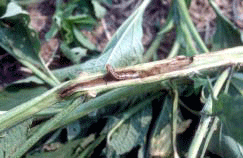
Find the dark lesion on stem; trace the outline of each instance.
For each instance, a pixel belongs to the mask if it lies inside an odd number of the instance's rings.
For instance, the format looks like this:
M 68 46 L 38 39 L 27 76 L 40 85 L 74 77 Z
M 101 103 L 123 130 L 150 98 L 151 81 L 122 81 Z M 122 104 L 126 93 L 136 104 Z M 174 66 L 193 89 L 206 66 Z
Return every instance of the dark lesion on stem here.
M 156 65 L 151 68 L 147 70 L 136 71 L 134 70 L 129 70 L 115 71 L 110 64 L 107 64 L 106 66 L 107 72 L 106 77 L 109 81 L 111 80 L 115 80 L 117 81 L 122 80 L 126 80 L 139 78 L 143 78 L 160 74 L 167 73 L 172 71 L 179 70 L 192 63 L 193 61 L 193 57 L 179 56 L 178 56 L 170 62 Z
M 93 87 L 91 86 L 106 84 L 106 82 L 103 77 L 102 77 L 88 81 L 85 81 L 71 85 L 63 89 L 59 92 L 59 97 L 61 98 L 63 98 L 73 95 L 78 89 L 83 88 Z
M 97 78 L 89 81 L 83 81 L 83 82 L 72 85 L 62 90 L 59 94 L 60 98 L 63 98 L 72 95 L 77 89 L 81 88 L 85 88 L 92 87 L 92 86 L 106 84 L 110 82 L 114 82 L 122 80 L 127 80 L 147 77 L 166 73 L 182 69 L 193 62 L 193 57 L 178 56 L 178 57 L 167 63 L 159 64 L 156 65 L 147 70 L 137 70 L 139 71 L 133 70 L 121 70 L 117 71 L 109 64 L 106 65 L 106 69 L 107 71 L 106 75 Z

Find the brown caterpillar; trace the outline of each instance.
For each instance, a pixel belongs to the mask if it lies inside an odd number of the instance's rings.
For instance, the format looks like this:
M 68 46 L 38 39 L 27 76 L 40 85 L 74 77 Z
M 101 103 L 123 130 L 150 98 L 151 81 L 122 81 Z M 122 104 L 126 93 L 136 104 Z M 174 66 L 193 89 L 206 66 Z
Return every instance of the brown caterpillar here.
M 114 79 L 118 80 L 122 80 L 133 79 L 141 77 L 139 75 L 139 74 L 134 71 L 135 72 L 115 72 L 115 71 L 110 64 L 106 64 L 106 66 L 107 74 L 108 74 L 114 78 Z

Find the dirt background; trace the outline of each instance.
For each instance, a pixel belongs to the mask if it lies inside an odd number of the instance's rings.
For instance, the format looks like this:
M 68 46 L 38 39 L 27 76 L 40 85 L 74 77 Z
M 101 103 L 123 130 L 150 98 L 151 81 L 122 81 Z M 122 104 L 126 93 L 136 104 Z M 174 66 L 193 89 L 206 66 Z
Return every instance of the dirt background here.
M 50 29 L 52 21 L 52 17 L 55 11 L 56 0 L 43 0 L 36 3 L 25 5 L 25 8 L 29 11 L 31 20 L 31 25 L 39 34 L 42 43 L 41 52 L 42 57 L 43 57 L 50 69 L 55 69 L 71 65 L 71 62 L 61 53 L 59 48 L 60 40 L 58 37 L 54 38 L 47 42 L 44 38 L 45 35 Z M 112 5 L 102 4 L 107 10 L 105 17 L 99 20 L 97 25 L 92 32 L 84 31 L 83 32 L 90 40 L 91 42 L 95 44 L 100 52 L 102 51 L 112 36 L 119 27 L 132 13 L 141 3 L 141 0 L 111 0 L 113 1 Z M 143 28 L 144 34 L 142 42 L 146 50 L 150 45 L 160 28 L 166 21 L 170 6 L 172 0 L 153 0 L 147 8 L 144 15 L 143 24 Z M 192 0 L 190 8 L 190 15 L 197 29 L 206 43 L 214 32 L 216 27 L 215 20 L 216 16 L 213 10 L 210 6 L 207 0 Z M 3 87 L 9 83 L 25 77 L 31 75 L 31 71 L 29 69 L 25 68 L 9 54 L 1 50 L 0 57 L 0 85 Z M 225 15 L 240 28 L 243 28 L 243 2 L 240 0 L 215 0 L 215 1 Z M 159 49 L 158 54 L 161 59 L 166 57 L 170 50 L 176 35 L 174 30 L 166 35 L 166 40 L 162 41 Z M 53 51 L 57 52 L 55 56 L 51 56 Z

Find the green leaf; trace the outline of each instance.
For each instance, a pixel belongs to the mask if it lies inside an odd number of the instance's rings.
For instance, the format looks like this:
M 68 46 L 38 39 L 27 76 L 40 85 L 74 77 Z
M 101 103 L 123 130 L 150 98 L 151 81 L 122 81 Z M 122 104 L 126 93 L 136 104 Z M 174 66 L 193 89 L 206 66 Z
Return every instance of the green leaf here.
M 91 27 L 92 26 L 95 24 L 96 24 L 96 20 L 90 16 L 86 15 L 78 15 L 74 16 L 70 16 L 64 19 L 67 21 L 73 24 L 81 24 L 80 27 L 83 25 L 87 26 L 86 25 Z
M 220 95 L 216 104 L 220 104 L 221 107 L 223 107 L 223 113 L 219 115 L 219 117 L 221 121 L 221 128 L 218 129 L 212 139 L 209 146 L 209 150 L 223 157 L 241 157 L 243 156 L 241 148 L 243 147 L 242 134 L 243 133 L 242 129 L 242 117 L 243 119 L 242 112 L 242 105 L 243 97 L 238 95 L 231 96 L 229 95 L 223 94 L 221 95 Z
M 108 145 L 113 148 L 116 152 L 117 155 L 120 155 L 130 151 L 135 147 L 144 143 L 145 139 L 151 119 L 152 119 L 152 110 L 150 105 L 150 107 L 146 106 L 142 111 L 140 111 L 129 119 L 130 120 L 125 121 L 125 123 L 120 126 L 117 131 L 113 133 L 112 138 L 110 141 L 110 143 Z
M 234 73 L 233 78 L 232 76 L 232 81 L 231 82 L 235 89 L 243 96 L 243 73 Z
M 77 2 L 78 6 L 79 9 L 82 14 L 84 14 L 91 15 L 94 19 L 95 17 L 94 6 L 93 5 L 91 1 L 92 0 L 81 0 L 83 1 L 79 1 Z
M 94 135 L 92 135 L 85 138 L 80 138 L 73 141 L 69 141 L 68 143 L 64 144 L 58 144 L 60 145 L 59 148 L 58 147 L 56 151 L 43 152 L 45 151 L 40 152 L 36 152 L 33 154 L 27 154 L 26 158 L 65 158 L 70 157 L 68 158 L 73 158 L 77 157 L 77 153 L 82 151 L 76 151 L 75 153 L 75 150 L 78 150 L 78 147 L 82 146 L 82 148 L 86 147 L 87 143 L 86 145 L 85 142 L 92 142 L 94 138 Z
M 33 84 L 30 83 L 26 84 L 14 84 L 10 86 L 9 86 L 2 91 L 0 93 L 0 111 L 5 111 L 9 110 L 14 107 L 31 99 L 40 95 L 46 91 L 47 89 L 46 87 L 42 86 L 38 86 L 32 83 Z
M 80 43 L 82 45 L 87 48 L 91 50 L 95 50 L 96 49 L 95 45 L 88 40 L 76 26 L 73 26 L 73 31 L 74 35 L 76 38 Z
M 131 65 L 133 63 L 141 61 L 141 57 L 143 52 L 143 47 L 141 42 L 142 34 L 143 36 L 142 29 L 142 17 L 144 10 L 147 5 L 149 1 L 148 0 L 143 2 L 143 3 L 124 23 L 117 31 L 117 32 L 113 37 L 107 46 L 103 54 L 99 58 L 90 60 L 82 64 L 60 69 L 54 71 L 54 74 L 57 75 L 59 80 L 63 80 L 69 78 L 69 79 L 77 77 L 81 71 L 91 72 L 104 71 L 106 63 L 111 63 L 112 65 L 117 67 L 120 66 Z M 28 80 L 35 82 L 36 77 L 30 77 Z
M 49 130 L 53 129 L 56 125 L 63 121 L 73 110 L 79 106 L 83 99 L 84 98 L 80 98 L 82 97 L 78 98 L 74 101 L 73 102 L 70 106 L 66 107 L 63 111 L 59 113 L 39 127 L 33 135 L 20 147 L 20 149 L 15 152 L 13 157 L 20 157 L 28 151 L 33 145 L 37 143 L 37 141 L 41 139 L 43 136 L 47 134 Z
M 52 22 L 52 25 L 49 31 L 49 33 L 48 31 L 45 35 L 45 38 L 47 41 L 54 37 L 57 33 L 58 33 L 59 29 L 58 25 L 54 22 Z
M 94 8 L 95 14 L 97 18 L 103 18 L 104 17 L 106 13 L 106 9 L 102 6 L 100 4 L 97 0 L 93 0 L 91 1 L 92 3 Z
M 212 49 L 213 51 L 222 49 L 226 48 L 230 48 L 235 46 L 239 46 L 242 45 L 241 39 L 241 35 L 239 29 L 234 26 L 234 24 L 229 21 L 222 13 L 216 4 L 216 3 L 211 0 L 209 1 L 214 10 L 217 15 L 216 22 L 217 22 L 217 26 L 216 31 L 213 37 L 213 47 Z
M 193 87 L 194 85 L 194 92 L 195 90 L 198 94 L 199 92 L 201 89 L 201 88 L 205 88 L 208 84 L 208 80 L 204 78 L 200 77 L 194 77 L 192 78 L 194 82 Z
M 80 157 L 91 157 L 91 153 L 93 152 L 95 148 L 99 146 L 102 141 L 106 138 L 105 135 L 101 135 L 97 138 L 96 139 L 96 140 L 85 149 L 79 156 Z
M 12 154 L 21 147 L 21 146 L 27 139 L 28 133 L 28 129 L 32 122 L 31 120 L 28 120 L 24 122 L 12 128 L 11 128 L 4 132 L 0 133 L 0 146 L 1 144 L 0 152 L 0 156 L 1 158 L 12 157 Z
M 14 84 L 19 84 L 28 83 L 32 82 L 38 84 L 39 85 L 44 84 L 43 80 L 42 80 L 39 78 L 35 76 L 30 76 L 32 77 L 26 77 L 28 78 L 18 80 L 6 86 L 10 86 Z
M 76 37 L 78 41 L 86 47 L 92 50 L 95 49 L 95 46 L 90 42 L 86 39 L 82 35 L 78 30 L 78 29 L 75 25 L 75 24 L 80 28 L 91 28 L 96 22 L 92 17 L 85 15 L 79 15 L 75 16 L 70 16 L 62 20 L 62 27 L 65 32 L 65 42 L 68 43 L 72 43 L 74 39 L 74 37 Z M 81 36 L 83 37 L 78 37 Z
M 2 18 L 7 18 L 19 15 L 20 14 L 28 14 L 28 12 L 24 10 L 18 5 L 14 2 L 10 2 L 7 7 L 7 9 L 5 13 L 1 18 L 4 19 Z
M 234 139 L 234 140 L 242 145 L 243 145 L 243 140 L 242 136 L 243 130 L 243 126 L 242 122 L 243 116 L 243 107 L 242 109 L 243 97 L 241 96 L 237 96 L 221 95 L 219 99 L 223 107 L 223 113 L 224 114 L 220 115 L 220 120 L 222 121 L 223 125 L 223 133 L 226 134 Z
M 0 16 L 1 16 L 5 13 L 7 8 L 6 9 L 7 4 L 7 0 L 1 0 L 0 3 Z
M 63 20 L 62 23 L 62 28 L 64 31 L 64 39 L 65 43 L 69 44 L 73 42 L 74 38 L 72 30 L 72 24 L 65 20 Z
M 122 66 L 131 65 L 135 63 L 134 60 L 138 62 L 141 61 L 141 57 L 143 52 L 143 47 L 141 42 L 142 34 L 143 36 L 142 29 L 142 17 L 144 10 L 146 6 L 149 1 L 144 1 L 142 5 L 131 15 L 117 31 L 109 43 L 101 56 L 95 59 L 92 59 L 84 63 L 56 70 L 53 73 L 58 76 L 58 80 L 71 79 L 77 77 L 79 73 L 83 71 L 92 73 L 100 71 L 105 71 L 105 65 L 109 63 L 115 67 Z M 33 82 L 35 77 L 31 77 Z
M 8 6 L 7 12 L 0 19 L 1 19 L 0 24 L 0 36 L 2 37 L 0 40 L 0 45 L 7 51 L 16 58 L 20 60 L 26 60 L 29 62 L 42 68 L 44 68 L 44 66 L 39 55 L 40 46 L 40 42 L 37 34 L 34 30 L 29 28 L 28 25 L 30 20 L 28 15 L 27 12 L 23 11 L 18 5 L 13 2 L 11 2 Z M 12 8 L 19 8 L 15 11 L 12 10 Z
M 60 47 L 64 55 L 75 64 L 81 63 L 80 62 L 81 58 L 87 55 L 87 49 L 86 49 L 79 47 L 74 48 L 70 49 L 65 43 L 62 43 Z
M 0 36 L 2 37 L 0 40 L 0 46 L 3 48 L 25 66 L 29 68 L 39 77 L 44 81 L 50 85 L 53 86 L 57 85 L 59 82 L 50 72 L 46 66 L 45 67 L 44 62 L 39 53 L 40 49 L 40 42 L 37 33 L 32 29 L 28 27 L 30 19 L 28 15 L 22 13 L 26 13 L 21 10 L 22 9 L 17 9 L 18 12 L 9 13 L 14 6 L 18 8 L 19 6 L 13 2 L 8 5 L 8 7 L 7 11 L 3 17 L 0 17 Z
M 57 93 L 56 91 L 60 90 L 60 88 L 66 83 L 64 83 L 42 94 L 37 97 L 31 99 L 23 103 L 1 115 L 0 116 L 0 122 L 5 122 L 0 124 L 0 131 L 4 130 L 5 129 L 23 121 L 29 118 L 38 112 L 57 103 L 58 99 L 57 98 Z
M 68 3 L 63 3 L 62 1 L 58 1 L 56 5 L 57 5 L 56 11 L 54 16 L 53 17 L 53 21 L 52 26 L 50 30 L 46 35 L 46 39 L 49 39 L 53 37 L 59 30 L 63 34 L 64 42 L 68 44 L 72 43 L 74 39 L 73 27 L 75 23 L 80 28 L 92 28 L 96 22 L 96 21 L 91 14 L 90 7 L 90 5 L 86 4 L 90 2 L 88 1 L 72 1 Z M 80 3 L 84 4 L 86 5 L 80 5 Z M 76 11 L 75 13 L 73 12 Z
M 112 5 L 112 0 L 99 0 L 99 2 L 104 3 L 107 5 Z
M 231 157 L 233 157 L 238 158 L 243 157 L 242 148 L 243 148 L 242 144 L 241 144 L 237 142 L 231 137 L 226 134 L 223 133 L 218 130 L 217 130 L 215 134 L 213 136 L 210 142 L 210 144 L 208 150 L 224 158 Z
M 131 63 L 135 64 L 136 63 L 141 62 L 141 60 L 143 52 L 143 47 L 141 42 L 143 33 L 142 28 L 142 20 L 144 11 L 146 7 L 150 1 L 149 0 L 145 0 L 135 12 L 123 23 L 113 36 L 111 40 L 107 45 L 104 51 L 104 55 L 98 58 L 97 62 L 96 62 L 95 66 L 104 66 L 109 63 L 115 67 L 119 67 L 124 66 L 131 65 Z
M 171 97 L 167 95 L 165 98 L 163 105 L 162 104 L 163 107 L 155 123 L 155 124 L 152 135 L 151 142 L 150 150 L 151 152 L 151 156 L 165 157 L 172 154 L 172 145 L 171 136 L 172 132 L 171 121 L 173 121 L 171 117 L 172 111 L 173 102 Z M 184 132 L 188 128 L 191 123 L 191 120 L 182 121 L 182 118 L 177 113 L 177 122 L 176 126 L 177 126 L 175 130 L 175 134 L 180 134 Z M 177 144 L 180 146 L 183 144 Z

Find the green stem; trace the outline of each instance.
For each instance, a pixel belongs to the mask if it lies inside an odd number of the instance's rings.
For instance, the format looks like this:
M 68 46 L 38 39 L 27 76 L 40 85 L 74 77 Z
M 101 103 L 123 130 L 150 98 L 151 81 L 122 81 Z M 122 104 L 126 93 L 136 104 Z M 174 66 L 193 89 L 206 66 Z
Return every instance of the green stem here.
M 22 156 L 23 155 L 37 142 L 45 135 L 49 132 L 49 130 L 56 126 L 57 124 L 58 123 L 62 121 L 64 117 L 65 118 L 68 115 L 79 106 L 80 106 L 80 99 L 77 99 L 68 107 L 64 110 L 58 114 L 53 118 L 38 129 L 38 131 L 25 142 L 21 147 L 21 148 L 14 153 L 13 157 L 15 157 L 17 158 Z
M 178 154 L 176 144 L 176 134 L 177 124 L 178 106 L 179 94 L 178 89 L 176 83 L 171 83 L 174 85 L 172 85 L 174 97 L 173 103 L 172 118 L 172 124 L 171 128 L 172 126 L 171 130 L 172 134 L 171 133 L 172 147 L 173 153 L 175 158 L 179 157 L 178 156 Z
M 169 12 L 168 18 L 167 18 L 166 22 L 161 29 L 161 31 L 157 34 L 155 39 L 152 43 L 150 47 L 148 49 L 144 57 L 144 62 L 148 62 L 152 57 L 155 52 L 157 52 L 158 47 L 159 49 L 160 44 L 163 39 L 165 33 L 169 32 L 174 27 L 173 14 L 173 3 L 172 6 Z
M 41 57 L 42 62 L 45 67 L 47 72 L 51 79 L 53 79 L 54 82 L 58 84 L 62 84 L 61 83 L 54 75 L 49 69 L 47 65 L 46 65 L 42 59 Z
M 96 139 L 95 140 L 95 141 L 86 148 L 79 156 L 79 158 L 83 158 L 90 157 L 95 148 L 106 138 L 106 135 L 101 135 Z
M 205 148 L 207 148 L 210 138 L 211 140 L 212 134 L 212 130 L 214 130 L 217 123 L 218 123 L 218 119 L 215 120 L 215 118 L 208 115 L 209 116 L 203 116 L 200 122 L 199 126 L 197 130 L 194 138 L 189 149 L 188 156 L 190 158 L 196 158 L 198 154 L 200 148 L 203 141 L 206 140 L 204 144 L 204 150 L 203 150 L 205 153 Z M 208 98 L 202 111 L 209 114 L 212 114 L 213 104 L 214 104 L 213 99 L 217 98 L 219 94 L 219 93 L 227 80 L 227 78 L 230 73 L 230 69 L 226 69 L 220 76 L 212 89 L 212 91 Z M 200 155 L 204 155 L 203 151 Z M 212 122 L 213 122 L 213 124 L 209 124 Z
M 19 59 L 20 62 L 27 67 L 31 69 L 33 73 L 34 73 L 40 78 L 47 83 L 53 87 L 57 86 L 59 83 L 55 82 L 56 81 L 52 79 L 45 74 L 32 64 L 25 60 Z
M 168 58 L 172 58 L 176 56 L 178 53 L 181 45 L 179 41 L 179 37 L 177 36 L 175 41 L 169 54 Z
M 186 46 L 188 49 L 187 48 L 187 53 L 190 53 L 190 56 L 195 56 L 193 55 L 199 54 L 195 47 L 194 42 L 193 44 L 193 40 L 192 38 L 189 29 L 188 31 L 188 27 L 186 27 L 186 25 L 181 19 L 180 26 L 181 24 L 181 28 L 185 41 L 186 39 Z
M 186 23 L 189 28 L 191 33 L 199 47 L 203 52 L 209 52 L 209 51 L 206 46 L 202 39 L 201 38 L 190 17 L 189 12 L 186 5 L 185 0 L 177 0 L 177 4 L 179 5 L 179 8 L 178 8 L 183 19 Z

